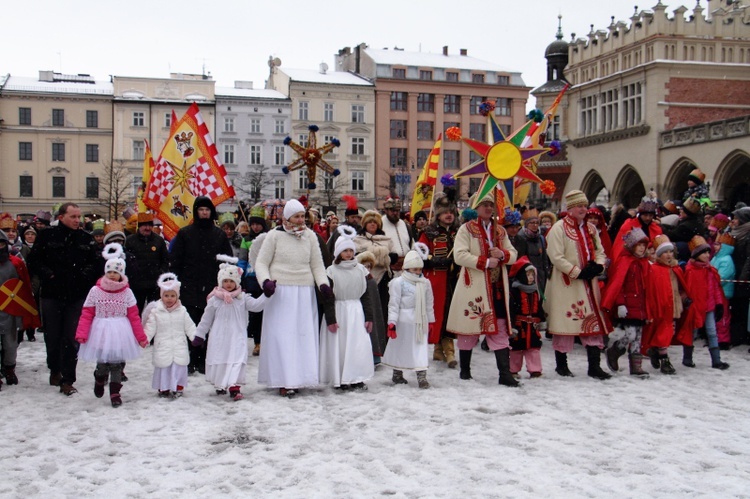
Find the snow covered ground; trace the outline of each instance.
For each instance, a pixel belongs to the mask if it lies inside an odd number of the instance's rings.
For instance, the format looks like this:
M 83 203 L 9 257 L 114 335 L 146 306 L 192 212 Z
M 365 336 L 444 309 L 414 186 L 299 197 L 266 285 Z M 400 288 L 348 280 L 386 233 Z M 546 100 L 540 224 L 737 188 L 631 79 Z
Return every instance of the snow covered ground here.
M 545 376 L 529 381 L 525 372 L 522 389 L 498 387 L 493 355 L 477 349 L 474 353 L 473 381 L 459 381 L 458 372 L 437 363 L 427 374 L 433 388 L 419 391 L 414 373 L 407 373 L 408 385 L 391 386 L 389 370 L 379 368 L 366 393 L 338 393 L 329 388 L 304 391 L 291 401 L 255 384 L 258 357 L 250 357 L 251 383 L 243 389 L 247 399 L 236 403 L 217 395 L 201 375 L 192 377 L 183 399 L 160 400 L 150 388 L 152 370 L 150 348 L 140 360 L 128 364 L 122 407 L 113 410 L 108 400 L 93 397 L 93 365 L 78 363 L 78 394 L 67 399 L 48 383 L 42 334 L 36 343 L 22 343 L 18 357 L 19 386 L 3 386 L 0 395 L 0 477 L 0 497 L 398 497 L 750 497 L 750 357 L 745 346 L 722 354 L 732 368 L 723 372 L 709 368 L 708 350 L 696 347 L 696 369 L 688 369 L 675 362 L 679 374 L 669 377 L 654 372 L 649 380 L 633 379 L 623 371 L 606 383 L 587 378 L 585 352 L 579 345 L 569 359 L 575 379 L 557 377 L 550 343 L 542 348 Z M 679 362 L 681 352 L 673 347 L 670 356 Z

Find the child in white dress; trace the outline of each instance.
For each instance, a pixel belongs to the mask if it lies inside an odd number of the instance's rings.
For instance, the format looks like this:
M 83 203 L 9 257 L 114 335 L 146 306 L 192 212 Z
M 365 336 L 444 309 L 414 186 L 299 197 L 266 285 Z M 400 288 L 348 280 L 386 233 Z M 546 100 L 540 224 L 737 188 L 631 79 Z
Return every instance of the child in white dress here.
M 413 370 L 417 371 L 418 387 L 425 389 L 430 387 L 426 377 L 426 372 L 428 365 L 428 331 L 431 324 L 435 322 L 433 303 L 433 295 L 430 282 L 422 275 L 423 259 L 420 254 L 428 255 L 429 251 L 421 242 L 414 245 L 420 249 L 420 253 L 414 250 L 408 252 L 404 260 L 403 273 L 389 283 L 388 332 L 389 341 L 382 359 L 382 363 L 393 368 L 392 381 L 396 384 L 406 384 L 407 380 L 403 376 L 403 370 Z
M 158 390 L 159 396 L 163 398 L 176 398 L 181 397 L 188 380 L 189 351 L 186 338 L 191 341 L 195 338 L 196 327 L 185 308 L 179 300 L 181 284 L 174 273 L 165 273 L 158 278 L 157 283 L 160 289 L 161 299 L 146 306 L 143 315 L 144 330 L 149 340 L 154 340 L 153 349 L 153 359 L 154 371 L 152 379 L 152 388 Z
M 193 340 L 193 346 L 199 346 L 209 336 L 206 355 L 206 379 L 215 385 L 217 395 L 226 394 L 228 389 L 231 400 L 237 401 L 243 398 L 239 386 L 246 383 L 246 366 L 248 357 L 247 334 L 248 312 L 261 312 L 268 298 L 264 296 L 255 299 L 249 294 L 243 292 L 240 286 L 242 271 L 236 264 L 239 259 L 217 254 L 217 260 L 223 261 L 218 272 L 218 285 L 208 296 L 207 305 Z
M 135 298 L 129 286 L 125 271 L 124 252 L 122 246 L 116 243 L 110 243 L 104 249 L 102 255 L 106 259 L 104 275 L 89 292 L 84 303 L 75 338 L 81 345 L 77 357 L 83 361 L 96 362 L 94 393 L 97 398 L 103 397 L 105 385 L 109 379 L 110 399 L 113 407 L 119 407 L 122 403 L 120 392 L 122 385 L 122 372 L 125 362 L 139 357 L 143 348 L 148 347 L 148 341 L 142 327 Z
M 369 334 L 372 328 L 372 309 L 367 291 L 367 270 L 354 258 L 355 248 L 353 238 L 356 233 L 351 227 L 342 226 L 338 228 L 340 235 L 335 242 L 334 253 L 334 264 L 327 268 L 327 274 L 332 282 L 335 298 L 326 302 L 326 321 L 320 327 L 320 352 L 319 373 L 320 383 L 329 384 L 342 390 L 367 390 L 364 382 L 374 377 L 374 366 L 372 360 L 372 349 Z

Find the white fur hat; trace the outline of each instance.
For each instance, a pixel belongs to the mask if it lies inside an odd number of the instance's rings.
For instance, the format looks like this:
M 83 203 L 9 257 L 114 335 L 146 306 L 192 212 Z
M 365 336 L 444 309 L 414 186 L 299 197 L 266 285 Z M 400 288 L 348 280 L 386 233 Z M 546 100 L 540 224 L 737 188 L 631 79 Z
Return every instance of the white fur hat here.
M 306 211 L 304 207 L 301 202 L 295 199 L 290 199 L 292 200 L 287 201 L 284 207 L 283 214 L 284 219 L 288 219 L 287 220 L 297 213 L 304 212 Z
M 402 269 L 412 269 L 417 268 L 422 269 L 424 266 L 424 261 L 416 250 L 410 250 L 406 255 L 404 259 L 403 265 Z
M 334 259 L 338 257 L 344 250 L 349 249 L 353 250 L 356 254 L 356 248 L 353 239 L 356 235 L 356 230 L 349 226 L 342 225 L 338 227 L 339 236 L 336 240 L 333 255 Z
M 172 291 L 176 293 L 179 298 L 180 292 L 181 284 L 177 276 L 173 273 L 163 273 L 157 280 L 157 284 L 160 289 L 160 295 L 162 295 L 168 291 Z
M 105 274 L 108 272 L 116 272 L 124 278 L 125 276 L 126 263 L 123 258 L 125 255 L 122 246 L 118 243 L 110 243 L 105 246 L 102 252 L 103 258 L 107 260 L 104 269 Z
M 224 255 L 217 255 L 216 259 L 225 263 L 220 264 L 219 269 L 220 267 L 217 277 L 218 284 L 221 288 L 222 282 L 226 279 L 233 280 L 239 288 L 242 274 L 242 269 L 236 266 L 238 259 L 235 257 L 231 257 Z

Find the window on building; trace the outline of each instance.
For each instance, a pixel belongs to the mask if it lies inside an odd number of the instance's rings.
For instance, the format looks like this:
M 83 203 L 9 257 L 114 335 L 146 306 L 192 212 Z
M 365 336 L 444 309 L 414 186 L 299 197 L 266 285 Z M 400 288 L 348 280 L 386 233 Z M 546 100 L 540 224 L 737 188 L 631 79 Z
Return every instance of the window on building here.
M 431 151 L 431 149 L 418 149 L 417 152 L 417 160 L 416 167 L 420 168 L 420 169 L 424 166 L 428 159 L 430 155 Z
M 390 105 L 390 110 L 403 111 L 407 111 L 407 92 L 391 92 Z
M 460 151 L 454 150 L 443 150 L 443 165 L 444 169 L 459 169 Z
M 132 145 L 132 153 L 133 151 L 132 158 L 134 160 L 143 160 L 145 155 L 145 144 L 143 140 L 133 140 Z
M 333 190 L 334 188 L 334 184 L 335 178 L 333 175 L 326 172 L 322 172 L 323 174 L 322 181 L 323 179 L 323 189 L 327 191 Z
M 482 180 L 481 178 L 469 178 L 469 189 L 468 194 L 472 195 L 478 191 Z
M 461 99 L 459 95 L 446 95 L 444 98 L 444 113 L 454 113 L 456 114 L 460 113 L 460 105 Z
M 480 114 L 479 110 L 479 106 L 486 100 L 484 97 L 473 96 L 475 97 L 471 97 L 470 104 L 470 113 L 471 115 L 475 115 Z
M 641 83 L 639 82 L 623 86 L 622 93 L 623 118 L 624 126 L 628 127 L 640 124 L 641 122 L 641 101 L 642 97 L 641 92 Z
M 285 130 L 285 121 L 283 120 L 275 120 L 275 133 L 278 134 L 282 134 L 286 133 Z
M 55 126 L 61 126 L 61 127 L 65 125 L 65 121 L 64 110 L 62 109 L 53 109 L 52 112 L 52 125 Z
M 359 171 L 351 171 L 351 190 L 360 192 L 365 190 L 365 172 Z
M 98 128 L 98 111 L 94 110 L 86 110 L 86 128 Z
M 352 116 L 352 123 L 365 123 L 365 112 L 364 105 L 356 104 L 351 106 Z
M 235 164 L 235 144 L 224 144 L 224 164 Z
M 280 146 L 276 145 L 274 149 L 274 164 L 279 166 L 285 164 L 285 146 Z
M 92 163 L 91 162 L 95 163 L 99 161 L 99 144 L 86 144 L 86 162 Z
M 600 94 L 600 103 L 601 101 L 600 115 L 603 122 L 602 127 L 605 132 L 613 130 L 618 128 L 618 114 L 619 106 L 618 89 L 615 88 L 604 91 Z
M 581 98 L 579 131 L 581 135 L 587 135 L 595 133 L 598 131 L 597 122 L 597 95 L 591 95 Z
M 407 120 L 390 120 L 390 139 L 407 139 Z
M 65 192 L 66 188 L 66 181 L 65 177 L 59 176 L 52 176 L 52 196 L 55 198 L 66 198 Z
M 451 82 L 458 82 L 459 80 L 459 73 L 457 72 L 446 72 L 446 81 Z
M 510 77 L 505 75 L 498 75 L 497 77 L 497 81 L 498 85 L 508 86 L 510 81 Z
M 430 121 L 418 121 L 417 126 L 417 140 L 434 140 L 434 122 Z
M 250 121 L 250 132 L 253 133 L 261 133 L 261 119 L 257 118 L 252 118 Z
M 31 108 L 25 107 L 19 107 L 19 125 L 31 125 Z
M 392 71 L 392 77 L 396 79 L 405 79 L 406 77 L 406 70 L 403 68 L 394 68 Z
M 407 162 L 407 148 L 390 148 L 390 166 L 398 168 L 402 166 L 406 166 Z
M 474 140 L 481 141 L 485 141 L 487 137 L 486 136 L 486 124 L 482 123 L 470 123 L 470 138 Z
M 324 103 L 324 121 L 329 122 L 333 122 L 334 120 L 334 103 L 329 102 L 325 102 L 327 103 Z
M 474 151 L 470 151 L 469 156 L 469 164 L 472 164 L 480 160 L 481 158 L 481 156 L 475 152 Z
M 95 199 L 99 198 L 99 179 L 95 177 L 86 177 L 86 199 Z
M 308 145 L 309 135 L 307 134 L 299 134 L 298 137 L 298 143 L 301 147 L 305 147 L 305 149 Z
M 504 124 L 506 125 L 499 125 L 501 131 L 503 135 L 503 136 L 507 137 L 510 135 L 511 131 L 511 125 L 510 125 Z
M 497 98 L 496 103 L 495 114 L 498 116 L 511 116 L 511 99 L 507 98 Z
M 300 101 L 299 103 L 298 114 L 298 119 L 302 121 L 308 121 L 309 102 L 305 101 Z
M 228 117 L 229 118 L 224 118 L 224 132 L 233 132 L 235 131 L 235 127 L 234 118 Z
M 551 124 L 549 126 L 549 130 L 547 136 L 547 140 L 560 140 L 561 135 L 561 131 L 560 116 L 556 115 L 553 119 Z
M 145 126 L 145 113 L 143 112 L 133 112 L 132 115 L 132 126 L 137 127 L 141 127 Z
M 323 138 L 323 144 L 327 144 L 333 142 L 333 141 L 335 138 L 334 136 L 328 135 L 324 135 Z M 335 153 L 331 153 L 334 154 L 335 156 Z
M 32 160 L 32 142 L 19 142 L 19 160 Z
M 420 93 L 417 99 L 417 111 L 428 112 L 434 112 L 434 94 Z
M 432 80 L 433 78 L 433 72 L 430 70 L 420 70 L 419 73 L 419 79 L 422 80 Z
M 285 193 L 285 181 L 283 180 L 275 180 L 274 183 L 274 197 L 277 199 L 284 199 L 286 198 Z
M 307 188 L 308 179 L 307 176 L 306 170 L 302 169 L 300 169 L 298 174 L 298 188 L 299 190 L 303 190 Z
M 473 73 L 472 76 L 472 83 L 476 83 L 483 84 L 485 81 L 485 75 L 483 74 Z
M 351 155 L 365 155 L 365 139 L 362 137 L 353 137 L 351 140 Z
M 62 162 L 65 161 L 65 143 L 52 143 L 52 161 L 58 161 Z
M 171 126 L 172 121 L 172 117 L 171 113 L 165 113 L 164 116 L 164 128 L 170 128 Z
M 19 178 L 19 197 L 33 197 L 33 177 L 29 175 L 20 175 Z
M 250 145 L 250 152 L 249 165 L 262 165 L 262 145 Z

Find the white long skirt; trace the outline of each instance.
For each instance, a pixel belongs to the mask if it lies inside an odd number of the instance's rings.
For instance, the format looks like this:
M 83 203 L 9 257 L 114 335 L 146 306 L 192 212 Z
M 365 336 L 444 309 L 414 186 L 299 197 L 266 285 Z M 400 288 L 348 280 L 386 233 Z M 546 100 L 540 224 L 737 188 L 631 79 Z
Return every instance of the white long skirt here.
M 246 363 L 218 364 L 210 364 L 206 363 L 206 380 L 212 383 L 218 389 L 227 389 L 233 386 L 246 384 Z
M 325 320 L 321 326 L 320 337 L 320 382 L 338 387 L 344 384 L 353 384 L 366 381 L 374 377 L 374 367 L 372 355 L 372 346 L 370 337 L 365 328 L 362 306 L 360 300 L 335 300 L 336 317 L 339 328 L 337 332 L 333 333 L 329 332 Z
M 117 363 L 136 359 L 140 357 L 142 349 L 135 338 L 131 324 L 126 316 L 104 318 L 96 317 L 93 321 L 87 342 L 79 346 L 78 359 L 86 362 Z
M 155 367 L 152 379 L 152 389 L 163 391 L 168 390 L 173 391 L 177 391 L 177 386 L 186 387 L 188 382 L 188 373 L 187 366 L 172 363 L 169 367 L 163 368 Z
M 417 370 L 415 371 L 427 370 L 428 366 L 428 335 L 426 330 L 424 333 L 421 341 L 417 341 L 414 320 L 414 309 L 400 309 L 396 329 L 397 337 L 394 339 L 389 339 L 385 352 L 382 358 L 382 364 L 398 370 Z
M 314 288 L 310 286 L 298 286 L 278 285 L 275 293 L 267 302 L 264 311 L 258 377 L 258 383 L 274 388 L 286 388 L 293 389 L 318 385 L 318 347 L 319 341 L 317 304 Z

